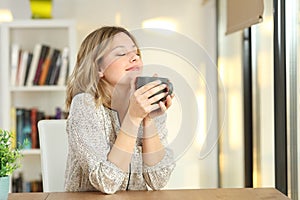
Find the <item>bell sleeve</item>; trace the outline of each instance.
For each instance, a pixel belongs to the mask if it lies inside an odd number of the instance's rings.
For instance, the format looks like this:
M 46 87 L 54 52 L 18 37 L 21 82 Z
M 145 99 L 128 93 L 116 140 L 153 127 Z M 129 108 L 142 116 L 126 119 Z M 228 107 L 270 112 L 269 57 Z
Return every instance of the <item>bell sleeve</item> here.
M 165 154 L 161 161 L 157 163 L 157 164 L 153 166 L 149 166 L 144 163 L 143 166 L 143 175 L 146 182 L 149 187 L 153 190 L 158 190 L 164 187 L 167 183 L 171 175 L 171 174 L 175 167 L 174 157 L 173 156 L 173 152 L 168 146 L 167 137 L 168 131 L 166 125 L 166 114 L 163 115 L 156 118 L 155 117 L 155 122 L 158 133 L 161 141 L 165 149 Z
M 83 174 L 80 176 L 87 176 L 86 181 L 89 181 L 92 186 L 103 193 L 112 194 L 119 190 L 122 184 L 127 182 L 128 177 L 128 173 L 123 171 L 107 159 L 108 154 L 111 148 L 109 137 L 111 123 L 108 123 L 109 117 L 103 106 L 96 107 L 92 96 L 87 94 L 79 94 L 74 97 L 71 106 L 67 124 L 68 133 L 69 149 L 79 164 Z M 80 183 L 83 184 L 90 184 L 88 183 Z

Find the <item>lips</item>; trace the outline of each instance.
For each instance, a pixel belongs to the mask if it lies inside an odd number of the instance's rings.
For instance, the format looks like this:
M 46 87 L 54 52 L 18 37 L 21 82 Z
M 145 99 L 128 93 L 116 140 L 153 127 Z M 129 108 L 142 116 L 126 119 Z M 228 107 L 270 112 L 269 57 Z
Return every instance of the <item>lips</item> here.
M 138 66 L 133 66 L 131 67 L 126 69 L 126 71 L 139 71 L 140 69 L 140 67 Z

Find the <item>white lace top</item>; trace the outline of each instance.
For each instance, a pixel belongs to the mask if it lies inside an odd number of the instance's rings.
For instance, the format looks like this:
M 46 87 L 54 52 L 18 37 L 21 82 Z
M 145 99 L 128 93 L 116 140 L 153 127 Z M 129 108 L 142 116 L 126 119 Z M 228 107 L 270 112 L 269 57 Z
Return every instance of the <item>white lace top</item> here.
M 147 190 L 147 185 L 154 190 L 158 190 L 165 186 L 175 166 L 171 150 L 167 148 L 167 130 L 165 125 L 166 115 L 163 115 L 155 119 L 157 129 L 162 143 L 166 148 L 166 152 L 164 157 L 159 163 L 154 166 L 147 166 L 143 163 L 142 154 L 142 140 L 138 137 L 130 165 L 130 172 L 125 172 L 109 161 L 108 162 L 107 156 L 115 140 L 116 136 L 120 129 L 120 125 L 117 112 L 103 106 L 96 107 L 93 96 L 86 93 L 82 93 L 75 96 L 72 101 L 69 114 L 67 121 L 67 130 L 69 147 L 68 148 L 68 156 L 65 177 L 65 191 L 99 191 L 110 194 L 120 190 Z M 139 135 L 142 135 L 142 128 L 139 128 Z

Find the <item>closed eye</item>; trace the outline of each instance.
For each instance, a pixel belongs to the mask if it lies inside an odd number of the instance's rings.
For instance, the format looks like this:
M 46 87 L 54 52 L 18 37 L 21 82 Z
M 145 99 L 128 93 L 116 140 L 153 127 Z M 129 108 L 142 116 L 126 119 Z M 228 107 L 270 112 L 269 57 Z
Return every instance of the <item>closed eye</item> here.
M 125 53 L 121 53 L 117 54 L 117 56 L 125 56 L 127 54 Z

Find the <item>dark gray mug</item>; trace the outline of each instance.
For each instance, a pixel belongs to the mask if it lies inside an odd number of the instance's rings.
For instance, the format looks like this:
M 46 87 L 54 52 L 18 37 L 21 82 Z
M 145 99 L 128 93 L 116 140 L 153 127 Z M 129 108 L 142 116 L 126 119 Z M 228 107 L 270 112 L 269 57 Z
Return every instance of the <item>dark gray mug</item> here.
M 148 83 L 152 82 L 156 80 L 160 80 L 162 84 L 166 84 L 167 86 L 166 88 L 158 92 L 150 97 L 149 98 L 153 97 L 154 96 L 163 92 L 168 92 L 169 96 L 170 95 L 173 93 L 173 85 L 167 78 L 159 77 L 158 77 L 141 76 L 136 78 L 136 89 L 138 89 Z M 156 102 L 154 103 L 158 103 L 160 101 L 165 101 L 166 99 L 166 97 L 163 98 Z

